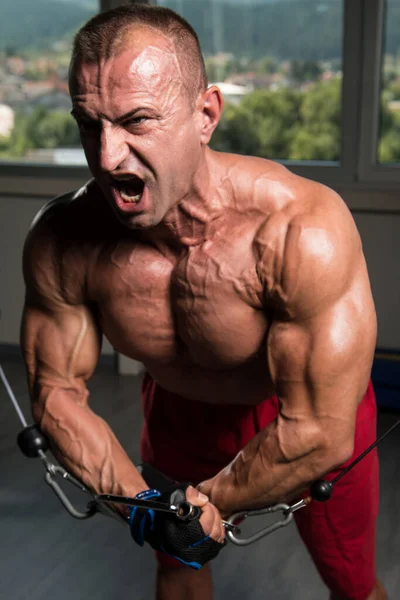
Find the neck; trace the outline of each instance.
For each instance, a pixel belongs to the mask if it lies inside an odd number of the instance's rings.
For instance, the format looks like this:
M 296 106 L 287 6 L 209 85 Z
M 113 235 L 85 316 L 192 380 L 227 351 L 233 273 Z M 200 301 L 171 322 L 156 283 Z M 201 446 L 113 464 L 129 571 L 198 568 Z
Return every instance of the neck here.
M 160 224 L 145 233 L 146 238 L 154 243 L 160 242 L 174 248 L 181 248 L 201 244 L 209 238 L 215 226 L 216 221 L 223 215 L 223 206 L 218 189 L 221 183 L 222 177 L 221 170 L 213 152 L 207 148 L 203 162 L 196 174 L 190 192 L 168 211 Z

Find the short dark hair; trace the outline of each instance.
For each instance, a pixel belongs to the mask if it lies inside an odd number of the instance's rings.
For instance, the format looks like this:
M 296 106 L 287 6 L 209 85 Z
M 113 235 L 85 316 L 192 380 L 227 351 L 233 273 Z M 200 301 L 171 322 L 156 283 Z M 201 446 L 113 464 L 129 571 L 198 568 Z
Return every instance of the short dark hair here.
M 94 16 L 79 30 L 74 39 L 70 67 L 70 82 L 73 75 L 73 69 L 80 61 L 92 63 L 97 62 L 102 58 L 109 58 L 122 52 L 126 47 L 129 32 L 135 27 L 148 27 L 158 30 L 169 38 L 174 45 L 177 57 L 184 76 L 184 84 L 189 94 L 190 99 L 194 100 L 201 91 L 205 90 L 208 84 L 206 70 L 198 37 L 191 25 L 182 17 L 170 9 L 159 6 L 152 6 L 141 3 L 135 3 L 117 7 Z

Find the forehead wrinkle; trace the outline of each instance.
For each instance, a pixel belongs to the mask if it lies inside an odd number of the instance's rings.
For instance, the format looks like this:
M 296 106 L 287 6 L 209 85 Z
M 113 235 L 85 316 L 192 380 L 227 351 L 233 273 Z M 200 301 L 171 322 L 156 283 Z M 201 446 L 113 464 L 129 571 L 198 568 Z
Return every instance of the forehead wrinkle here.
M 122 104 L 129 103 L 157 106 L 173 113 L 178 109 L 177 99 L 181 95 L 183 90 L 186 98 L 186 92 L 179 62 L 175 53 L 171 50 L 172 46 L 164 44 L 164 49 L 150 44 L 143 46 L 141 42 L 137 51 L 132 47 L 110 58 L 102 57 L 96 65 L 81 65 L 87 67 L 81 70 L 81 82 L 84 86 L 83 98 L 96 95 L 108 114 L 121 113 Z
M 158 63 L 164 70 L 169 66 L 176 71 L 175 77 L 181 88 L 190 89 L 190 83 L 184 69 L 182 52 L 173 35 L 169 35 L 150 25 L 143 27 L 139 25 L 134 25 L 126 30 L 114 45 L 116 52 L 115 56 L 131 52 L 136 48 L 138 52 L 136 59 L 147 52 L 153 51 L 153 61 Z
M 179 59 L 179 52 L 174 39 L 159 29 L 150 25 L 143 27 L 139 25 L 134 26 L 125 32 L 117 43 L 120 48 L 117 54 L 125 52 L 128 48 L 141 47 L 142 49 L 139 55 L 144 51 L 150 49 L 155 50 L 162 59 L 166 55 L 173 59 L 181 75 L 181 67 Z
M 144 100 L 154 101 L 158 104 L 171 109 L 185 86 L 182 79 L 179 63 L 174 53 L 168 51 L 166 52 L 155 46 L 147 46 L 132 60 L 126 74 L 128 86 L 128 94 L 142 96 Z M 120 88 L 124 78 L 120 78 L 118 82 Z M 128 53 L 126 58 L 130 58 Z
M 165 52 L 158 48 L 153 46 L 148 46 L 142 50 L 138 56 L 132 61 L 130 69 L 130 75 L 135 76 L 142 80 L 146 80 L 153 83 L 153 85 L 158 85 L 161 81 L 165 80 L 164 76 L 166 71 L 170 71 L 169 78 L 175 73 L 175 80 L 180 81 L 182 76 L 179 62 L 175 54 L 169 51 Z

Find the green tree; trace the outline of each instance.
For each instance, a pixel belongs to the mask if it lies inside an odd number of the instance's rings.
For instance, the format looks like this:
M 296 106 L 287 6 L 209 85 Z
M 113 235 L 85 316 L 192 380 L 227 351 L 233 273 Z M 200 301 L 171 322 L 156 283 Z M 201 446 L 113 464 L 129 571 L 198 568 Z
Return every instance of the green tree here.
M 325 160 L 336 161 L 340 160 L 341 133 L 341 79 L 336 79 L 329 82 L 320 82 L 304 93 L 300 114 L 301 123 L 291 141 L 288 151 L 288 158 L 295 160 Z
M 6 136 L 0 136 L 0 156 L 1 158 L 5 157 L 9 155 L 10 143 L 10 138 Z
M 321 66 L 317 61 L 309 60 L 292 60 L 290 66 L 290 75 L 291 79 L 298 83 L 303 83 L 309 81 L 315 81 L 319 79 L 321 75 L 323 70 Z
M 23 157 L 26 153 L 26 152 L 34 147 L 30 134 L 30 124 L 28 116 L 20 113 L 17 113 L 15 117 L 15 125 L 9 139 L 9 145 L 6 154 L 10 157 L 16 157 L 14 158 Z
M 48 111 L 35 124 L 34 139 L 36 148 L 45 148 L 50 149 L 58 147 L 65 147 L 79 144 L 79 134 L 76 126 L 72 118 L 67 112 L 61 111 Z
M 387 87 L 387 95 L 385 99 L 383 99 L 387 101 L 396 100 L 400 100 L 400 81 L 397 77 L 396 80 L 390 83 Z
M 274 57 L 266 56 L 256 61 L 255 65 L 255 69 L 258 74 L 271 74 L 276 73 L 279 69 L 279 61 Z
M 400 162 L 400 114 L 390 109 L 389 103 L 391 99 L 390 94 L 385 90 L 381 95 L 381 102 L 380 135 L 377 152 L 377 158 L 379 163 L 396 163 Z
M 75 123 L 69 113 L 62 111 L 49 111 L 42 106 L 38 106 L 29 114 L 17 114 L 15 120 L 15 126 L 9 139 L 7 144 L 2 142 L 0 145 L 0 152 L 2 156 L 18 157 L 22 157 L 30 150 L 43 148 L 48 149 L 59 147 L 73 147 L 80 144 L 79 133 Z
M 397 127 L 397 130 L 394 129 L 388 132 L 383 136 L 381 138 L 378 147 L 378 162 L 383 164 L 386 163 L 396 163 L 400 162 L 400 127 Z
M 301 92 L 285 88 L 274 92 L 264 90 L 247 94 L 239 105 L 228 105 L 212 141 L 212 147 L 218 150 L 250 155 L 256 155 L 272 159 L 315 160 L 340 160 L 341 94 L 341 81 L 339 80 L 318 83 L 306 92 Z
M 243 154 L 252 154 L 268 158 L 283 159 L 288 158 L 287 152 L 289 143 L 293 136 L 295 130 L 298 126 L 300 114 L 301 96 L 299 92 L 285 88 L 278 91 L 259 90 L 246 95 L 239 105 L 228 104 L 220 124 L 215 133 L 212 142 L 212 147 L 221 151 L 231 151 Z

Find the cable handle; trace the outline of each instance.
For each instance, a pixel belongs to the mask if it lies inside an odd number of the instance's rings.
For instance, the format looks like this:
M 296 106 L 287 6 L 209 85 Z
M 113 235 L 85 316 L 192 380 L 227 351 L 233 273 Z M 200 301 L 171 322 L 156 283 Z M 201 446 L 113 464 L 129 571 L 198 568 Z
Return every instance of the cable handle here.
M 176 513 L 176 517 L 184 521 L 190 521 L 194 520 L 199 519 L 202 513 L 200 507 L 193 506 L 192 504 L 185 500 L 180 502 L 176 505 L 176 509 L 177 509 Z

